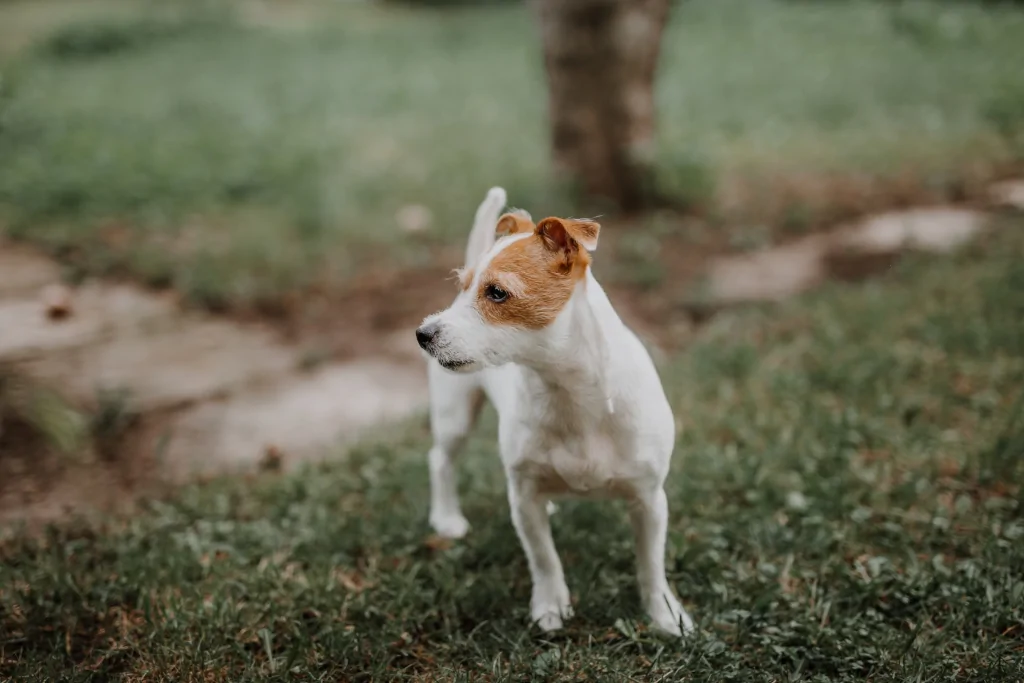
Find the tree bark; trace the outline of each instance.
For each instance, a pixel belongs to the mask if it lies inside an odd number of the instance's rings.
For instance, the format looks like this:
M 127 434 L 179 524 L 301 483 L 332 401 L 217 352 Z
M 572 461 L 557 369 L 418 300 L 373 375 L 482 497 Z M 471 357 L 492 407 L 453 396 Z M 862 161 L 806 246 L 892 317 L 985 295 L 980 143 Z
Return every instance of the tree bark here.
M 663 30 L 666 24 L 671 0 L 537 0 L 549 91 L 549 109 L 553 158 L 556 172 L 576 182 L 587 195 L 607 199 L 626 211 L 642 208 L 652 200 L 651 168 L 654 154 L 654 81 Z

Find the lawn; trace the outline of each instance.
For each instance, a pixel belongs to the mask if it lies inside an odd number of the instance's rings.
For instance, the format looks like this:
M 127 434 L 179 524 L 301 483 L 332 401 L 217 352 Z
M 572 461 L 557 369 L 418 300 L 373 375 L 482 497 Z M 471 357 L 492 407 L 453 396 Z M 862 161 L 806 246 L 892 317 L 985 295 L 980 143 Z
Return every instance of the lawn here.
M 625 513 L 617 504 L 566 503 L 553 522 L 578 612 L 562 635 L 547 637 L 527 627 L 529 586 L 525 561 L 509 522 L 490 415 L 460 463 L 465 511 L 474 527 L 466 541 L 450 545 L 429 540 L 426 437 L 422 424 L 360 448 L 346 460 L 290 474 L 224 479 L 192 486 L 130 518 L 63 525 L 37 537 L 9 532 L 0 545 L 0 676 L 20 681 L 476 680 L 811 681 L 1021 681 L 1024 674 L 1024 326 L 1024 222 L 1018 217 L 962 253 L 935 260 L 911 260 L 868 284 L 834 286 L 779 307 L 722 313 L 662 373 L 682 426 L 669 487 L 671 511 L 669 577 L 700 624 L 700 634 L 685 642 L 660 640 L 646 631 L 632 577 L 632 550 Z
M 535 26 L 519 2 L 438 11 L 386 4 L 236 0 L 5 0 L 0 3 L 0 219 L 11 235 L 47 246 L 69 266 L 69 275 L 125 274 L 154 285 L 175 287 L 194 302 L 222 308 L 270 305 L 299 291 L 341 291 L 355 278 L 378 266 L 416 266 L 447 258 L 444 247 L 462 245 L 473 208 L 489 185 L 504 184 L 514 202 L 541 214 L 573 210 L 548 171 L 544 78 Z M 777 223 L 797 232 L 818 226 L 838 204 L 854 211 L 871 205 L 968 196 L 973 186 L 1021 160 L 1024 104 L 1018 65 L 1024 62 L 1024 10 L 971 3 L 694 0 L 677 4 L 665 40 L 658 93 L 660 178 L 666 189 L 723 224 Z M 413 235 L 401 230 L 395 214 L 418 203 L 433 215 L 430 229 Z

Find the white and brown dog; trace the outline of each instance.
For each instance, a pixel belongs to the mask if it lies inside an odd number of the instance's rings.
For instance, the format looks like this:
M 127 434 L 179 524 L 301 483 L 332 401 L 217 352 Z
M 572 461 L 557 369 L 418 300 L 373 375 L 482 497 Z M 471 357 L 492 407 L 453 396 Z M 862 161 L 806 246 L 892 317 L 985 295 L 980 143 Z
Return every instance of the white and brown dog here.
M 668 511 L 664 487 L 675 439 L 674 419 L 654 365 L 642 342 L 622 323 L 588 265 L 598 242 L 599 224 L 586 220 L 547 218 L 535 225 L 525 211 L 499 215 L 506 203 L 506 191 L 493 187 L 477 211 L 466 254 L 466 265 L 459 273 L 460 293 L 449 308 L 426 318 L 416 332 L 418 343 L 434 359 L 429 368 L 433 446 L 429 454 L 431 485 L 430 523 L 441 536 L 462 537 L 470 527 L 459 506 L 452 462 L 472 426 L 485 394 L 499 414 L 499 448 L 506 473 L 512 520 L 526 554 L 532 578 L 531 616 L 544 631 L 559 629 L 572 612 L 569 593 L 550 529 L 551 498 L 560 496 L 617 497 L 627 500 L 636 540 L 638 582 L 645 607 L 656 628 L 678 635 L 693 629 L 692 621 L 667 583 L 664 566 Z

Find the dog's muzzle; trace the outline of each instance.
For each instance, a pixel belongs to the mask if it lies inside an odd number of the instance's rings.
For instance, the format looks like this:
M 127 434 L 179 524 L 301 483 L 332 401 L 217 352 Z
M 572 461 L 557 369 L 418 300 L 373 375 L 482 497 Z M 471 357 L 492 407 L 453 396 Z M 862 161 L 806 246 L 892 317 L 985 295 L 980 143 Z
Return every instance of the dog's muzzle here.
M 432 357 L 445 369 L 455 371 L 474 365 L 472 361 L 450 356 L 448 352 L 438 346 L 440 334 L 440 325 L 435 322 L 422 325 L 416 332 L 416 339 L 422 350 Z

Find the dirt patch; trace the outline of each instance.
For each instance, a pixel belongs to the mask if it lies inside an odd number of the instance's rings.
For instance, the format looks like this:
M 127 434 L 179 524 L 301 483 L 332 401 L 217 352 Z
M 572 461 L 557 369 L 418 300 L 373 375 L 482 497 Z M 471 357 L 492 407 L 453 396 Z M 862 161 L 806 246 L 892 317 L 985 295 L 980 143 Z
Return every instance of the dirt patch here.
M 983 229 L 987 217 L 980 211 L 950 207 L 936 207 L 883 214 L 841 227 L 829 233 L 807 237 L 785 245 L 748 254 L 717 259 L 711 264 L 700 300 L 705 306 L 718 307 L 748 302 L 781 300 L 808 290 L 830 277 L 847 280 L 857 280 L 887 269 L 906 251 L 947 252 L 967 242 Z
M 1024 180 L 1018 179 L 1010 179 L 993 185 L 990 192 L 990 199 L 997 207 L 1020 211 L 1024 211 Z
M 56 318 L 42 292 L 59 280 L 60 269 L 51 262 L 17 246 L 0 243 L 0 378 L 16 378 L 18 406 L 6 406 L 0 394 L 0 517 L 40 521 L 91 508 L 123 509 L 137 493 L 154 492 L 194 474 L 253 469 L 272 451 L 283 466 L 323 456 L 385 421 L 402 419 L 426 407 L 426 377 L 411 334 L 393 333 L 422 314 L 432 293 L 451 289 L 437 273 L 435 288 L 414 285 L 398 306 L 387 307 L 386 288 L 397 290 L 394 275 L 349 293 L 349 302 L 323 318 L 333 323 L 297 339 L 264 322 L 231 320 L 181 308 L 172 294 L 153 292 L 125 283 L 88 282 L 68 292 L 65 314 Z M 331 346 L 324 355 L 310 356 L 310 345 L 327 339 Z
M 718 306 L 759 300 L 780 300 L 811 288 L 821 281 L 825 274 L 821 256 L 826 252 L 825 240 L 815 237 L 794 243 L 748 255 L 720 259 L 713 263 L 709 271 L 705 300 Z
M 31 376 L 51 384 L 60 384 L 63 393 L 77 404 L 91 406 L 101 391 L 122 392 L 136 409 L 145 412 L 179 407 L 267 383 L 275 383 L 292 372 L 298 365 L 296 350 L 277 342 L 273 331 L 256 325 L 238 326 L 226 321 L 170 316 L 162 320 L 151 320 L 148 327 L 118 335 L 110 335 L 95 343 L 79 346 L 59 354 L 50 354 L 20 364 Z
M 174 434 L 160 455 L 176 479 L 186 479 L 193 475 L 247 467 L 270 456 L 276 459 L 275 466 L 288 466 L 329 456 L 382 423 L 400 420 L 424 408 L 427 400 L 426 372 L 423 366 L 388 361 L 378 357 L 342 364 L 331 364 L 307 374 L 298 375 L 260 391 L 250 392 L 233 400 L 203 403 L 158 426 L 160 431 Z M 159 431 L 149 441 L 152 448 L 160 443 Z
M 920 169 L 895 170 L 882 174 L 777 172 L 770 176 L 725 174 L 715 200 L 716 209 L 726 222 L 735 225 L 761 223 L 772 226 L 776 235 L 792 237 L 863 219 L 881 213 L 907 210 L 930 205 L 979 205 L 992 203 L 994 188 L 1014 183 L 1020 172 L 1019 161 L 974 163 L 958 169 L 956 173 L 939 176 L 920 173 Z
M 37 431 L 25 426 L 8 422 L 0 438 L 0 524 L 27 524 L 32 526 L 94 511 L 117 514 L 130 511 L 140 497 L 162 494 L 168 488 L 165 482 L 152 472 L 152 463 L 143 459 L 124 458 L 115 461 L 100 459 L 80 462 L 55 450 Z
M 973 238 L 983 227 L 985 215 L 978 211 L 953 207 L 937 207 L 886 213 L 872 217 L 836 232 L 830 241 L 830 249 L 876 253 L 894 253 L 906 249 L 939 253 L 951 251 Z

